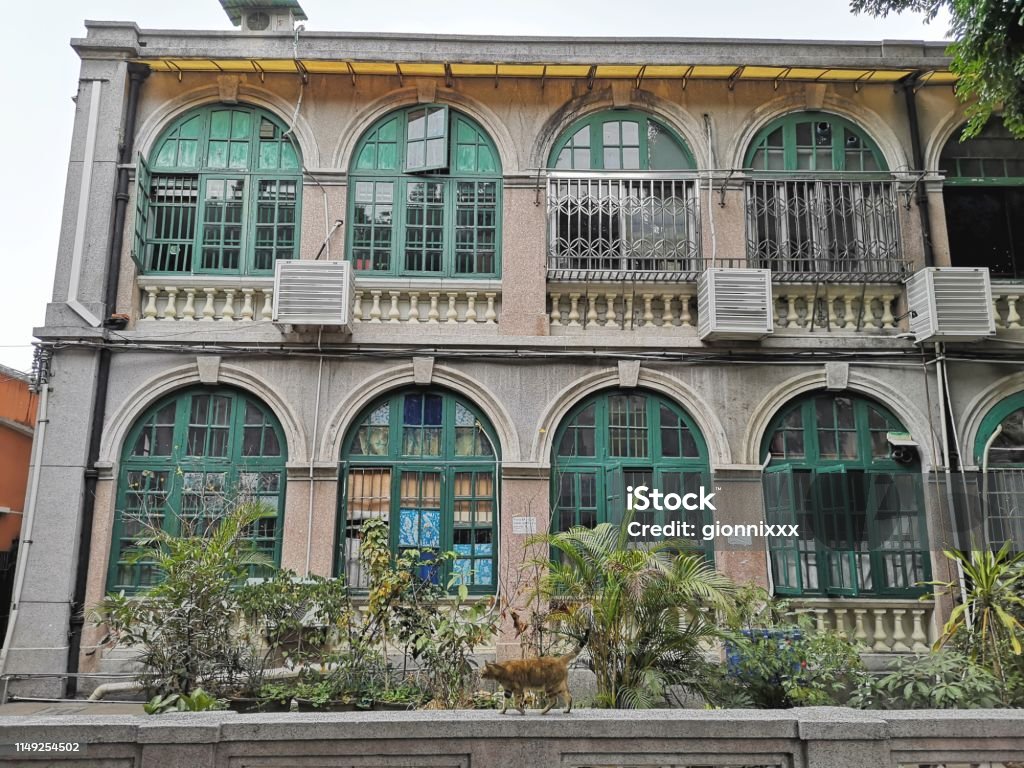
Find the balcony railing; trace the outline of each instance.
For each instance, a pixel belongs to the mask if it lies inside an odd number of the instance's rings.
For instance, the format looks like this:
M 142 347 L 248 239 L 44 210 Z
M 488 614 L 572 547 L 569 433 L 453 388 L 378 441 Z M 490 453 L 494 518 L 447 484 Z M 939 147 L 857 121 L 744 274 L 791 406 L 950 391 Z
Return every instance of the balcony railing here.
M 910 273 L 909 265 L 903 256 L 900 235 L 898 182 L 891 179 L 850 179 L 777 177 L 749 179 L 746 186 L 746 216 L 747 260 L 750 267 L 772 269 L 774 279 L 787 282 L 847 281 L 854 282 L 894 282 Z
M 659 173 L 556 173 L 548 176 L 548 278 L 553 280 L 678 282 L 695 280 L 701 269 L 699 193 L 696 177 Z

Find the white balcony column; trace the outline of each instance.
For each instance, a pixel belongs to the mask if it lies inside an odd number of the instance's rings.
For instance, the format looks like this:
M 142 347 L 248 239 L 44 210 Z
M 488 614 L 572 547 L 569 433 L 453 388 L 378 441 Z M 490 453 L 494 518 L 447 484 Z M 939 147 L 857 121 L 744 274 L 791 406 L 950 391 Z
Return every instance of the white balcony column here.
M 400 321 L 399 300 L 401 295 L 399 291 L 389 291 L 390 302 L 390 306 L 388 310 L 388 323 L 399 323 Z
M 643 327 L 655 327 L 652 305 L 654 294 L 647 293 L 642 295 L 644 308 L 643 313 Z
M 420 318 L 418 305 L 419 299 L 419 293 L 415 291 L 409 292 L 409 303 L 408 322 L 413 323 L 420 323 Z
M 815 608 L 811 611 L 815 614 L 815 620 L 816 630 L 820 633 L 824 632 L 828 629 L 827 624 L 827 619 L 829 611 L 827 608 Z
M 925 653 L 929 651 L 928 639 L 923 624 L 925 613 L 925 609 L 911 609 L 912 621 L 912 631 L 911 635 L 912 649 L 915 653 Z
M 680 319 L 682 327 L 693 327 L 693 320 L 690 305 L 691 297 L 687 294 L 679 296 L 680 304 Z
M 363 291 L 359 290 L 354 290 L 354 297 L 352 322 L 355 323 L 363 322 Z
M 882 314 L 880 320 L 881 328 L 886 329 L 892 329 L 896 327 L 896 321 L 892 311 L 892 307 L 896 297 L 892 294 L 883 294 L 880 298 L 882 306 Z
M 454 292 L 447 292 L 448 304 L 448 308 L 446 314 L 446 323 L 458 323 L 458 313 L 456 307 L 456 303 L 458 296 L 458 294 Z
M 994 323 L 997 328 L 1001 327 L 1005 328 L 1006 326 L 1002 318 L 1002 315 L 999 303 L 1002 297 L 998 294 L 993 294 L 992 299 L 992 310 L 994 319 Z
M 254 289 L 248 288 L 242 289 L 243 297 L 243 304 L 241 312 L 241 320 L 252 320 L 254 315 L 253 300 Z
M 843 302 L 845 323 L 844 329 L 849 330 L 857 330 L 857 323 L 855 319 L 854 303 L 857 295 L 849 294 L 844 294 L 842 298 Z
M 833 611 L 835 618 L 835 629 L 840 632 L 845 636 L 849 637 L 849 631 L 847 626 L 846 617 L 849 609 L 836 607 Z
M 568 325 L 571 327 L 577 327 L 581 326 L 578 305 L 581 294 L 579 293 L 570 293 L 570 309 L 568 317 Z
M 904 642 L 907 638 L 904 625 L 904 617 L 906 613 L 906 609 L 900 609 L 894 608 L 890 610 L 893 617 L 892 651 L 897 652 L 910 652 L 911 648 Z
M 561 310 L 560 305 L 561 297 L 561 293 L 552 293 L 550 299 L 551 303 L 550 320 L 550 324 L 553 326 L 562 324 L 561 319 Z
M 202 321 L 213 321 L 215 318 L 215 299 L 217 291 L 215 288 L 204 288 L 205 300 L 202 312 Z
M 888 610 L 884 608 L 877 608 L 872 610 L 874 617 L 874 629 L 872 650 L 879 652 L 888 652 L 890 647 L 887 641 L 885 625 L 885 616 Z
M 265 321 L 271 321 L 273 318 L 273 288 L 265 288 L 261 290 L 263 298 L 261 313 L 261 319 Z
M 661 323 L 663 327 L 674 325 L 674 316 L 672 304 L 673 298 L 672 294 L 662 294 L 662 310 Z
M 428 323 L 437 324 L 439 323 L 439 292 L 429 292 L 430 304 L 428 312 Z
M 184 320 L 195 320 L 196 311 L 194 303 L 196 291 L 196 288 L 186 288 L 185 291 L 186 298 L 184 306 L 181 313 L 181 318 Z
M 381 321 L 382 311 L 380 303 L 381 295 L 382 291 L 376 290 L 375 291 L 371 291 L 372 303 L 370 311 L 370 318 L 369 322 L 374 323 L 380 323 Z
M 853 609 L 854 615 L 854 628 L 853 639 L 857 642 L 866 646 L 868 638 L 865 626 L 865 617 L 868 609 L 860 608 Z
M 497 324 L 497 315 L 495 305 L 496 293 L 490 292 L 485 294 L 487 301 L 487 305 L 485 313 L 485 324 Z
M 597 295 L 588 293 L 586 297 L 587 305 L 586 323 L 588 327 L 596 327 L 598 319 L 597 302 Z
M 475 306 L 477 294 L 476 292 L 467 292 L 466 296 L 467 298 L 467 306 L 465 318 L 465 322 L 470 323 L 476 323 L 478 318 Z
M 142 315 L 144 320 L 155 320 L 157 315 L 157 296 L 159 289 L 155 286 L 145 286 L 144 289 L 147 295 L 147 300 Z
M 225 290 L 225 300 L 223 308 L 221 312 L 221 319 L 229 321 L 233 321 L 235 316 L 234 299 L 236 291 L 230 288 Z
M 604 327 L 609 328 L 619 328 L 617 317 L 616 306 L 616 293 L 605 293 L 605 318 Z
M 625 302 L 622 326 L 624 329 L 633 325 L 633 296 L 628 294 L 625 298 Z
M 796 304 L 798 297 L 795 293 L 789 293 L 786 297 L 786 327 L 793 327 L 799 325 L 799 315 Z
M 163 316 L 165 320 L 177 320 L 177 298 L 178 288 L 173 286 L 167 286 L 164 290 L 166 294 L 166 302 L 164 307 Z
M 1007 329 L 1017 329 L 1021 328 L 1021 318 L 1017 308 L 1017 302 L 1021 296 L 1017 295 L 1007 295 L 1006 299 L 1008 309 L 1006 323 Z

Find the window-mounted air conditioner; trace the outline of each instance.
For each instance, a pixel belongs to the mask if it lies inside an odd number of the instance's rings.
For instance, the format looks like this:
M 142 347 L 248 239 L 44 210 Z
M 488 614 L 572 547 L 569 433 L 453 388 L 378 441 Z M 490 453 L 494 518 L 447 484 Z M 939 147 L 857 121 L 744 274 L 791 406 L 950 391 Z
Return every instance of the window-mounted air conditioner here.
M 995 329 L 989 273 L 986 268 L 931 267 L 920 270 L 907 280 L 907 291 L 910 329 L 917 342 L 932 341 L 971 341 L 994 335 Z
M 759 339 L 773 332 L 773 309 L 771 271 L 766 269 L 709 268 L 700 275 L 698 282 L 698 331 L 701 341 Z
M 336 326 L 346 331 L 351 331 L 353 295 L 353 276 L 351 262 L 342 261 L 278 260 L 275 269 L 273 321 L 277 323 L 306 326 Z

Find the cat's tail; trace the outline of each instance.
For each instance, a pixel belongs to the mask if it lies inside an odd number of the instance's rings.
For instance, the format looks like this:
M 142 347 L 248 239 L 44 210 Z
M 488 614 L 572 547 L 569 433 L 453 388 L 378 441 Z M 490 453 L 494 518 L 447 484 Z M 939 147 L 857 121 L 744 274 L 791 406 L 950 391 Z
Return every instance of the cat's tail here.
M 559 659 L 566 664 L 570 663 L 578 657 L 585 647 L 589 639 L 590 632 L 589 627 L 580 640 L 576 649 L 567 654 L 564 655 Z

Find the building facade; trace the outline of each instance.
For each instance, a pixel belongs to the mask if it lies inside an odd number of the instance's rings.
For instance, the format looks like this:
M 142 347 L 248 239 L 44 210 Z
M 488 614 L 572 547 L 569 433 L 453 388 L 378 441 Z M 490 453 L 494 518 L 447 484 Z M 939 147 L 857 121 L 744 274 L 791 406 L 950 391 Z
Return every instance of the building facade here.
M 40 330 L 51 432 L 43 447 L 33 543 L 5 668 L 17 690 L 52 694 L 64 684 L 58 673 L 103 671 L 102 633 L 82 617 L 108 590 L 137 590 L 154 576 L 123 558 L 145 521 L 174 531 L 211 513 L 232 492 L 260 497 L 268 511 L 253 537 L 277 562 L 298 572 L 342 575 L 359 588 L 359 525 L 370 516 L 389 520 L 393 547 L 455 550 L 449 572 L 477 594 L 522 601 L 531 532 L 622 519 L 630 486 L 716 494 L 714 508 L 685 513 L 693 524 L 799 524 L 799 539 L 725 535 L 696 544 L 734 579 L 764 585 L 883 653 L 923 650 L 933 640 L 944 609 L 919 601 L 925 580 L 950 578 L 941 549 L 1020 535 L 1018 466 L 1024 459 L 1024 366 L 1020 353 L 1022 147 L 995 127 L 971 143 L 956 141 L 964 121 L 942 44 L 451 37 L 310 32 L 295 27 L 297 5 L 243 11 L 238 32 L 140 30 L 131 23 L 89 22 L 87 37 L 73 41 L 82 66 L 54 297 Z M 296 260 L 349 263 L 354 277 L 348 326 L 275 323 L 275 263 Z M 929 267 L 975 267 L 984 292 L 965 305 L 992 326 L 972 338 L 915 332 L 906 282 Z M 708 282 L 716 274 L 750 277 L 745 291 L 709 304 Z M 510 632 L 499 637 L 496 654 L 519 654 Z M 670 510 L 644 516 L 657 524 L 681 515 Z M 965 510 L 989 516 L 972 529 Z

